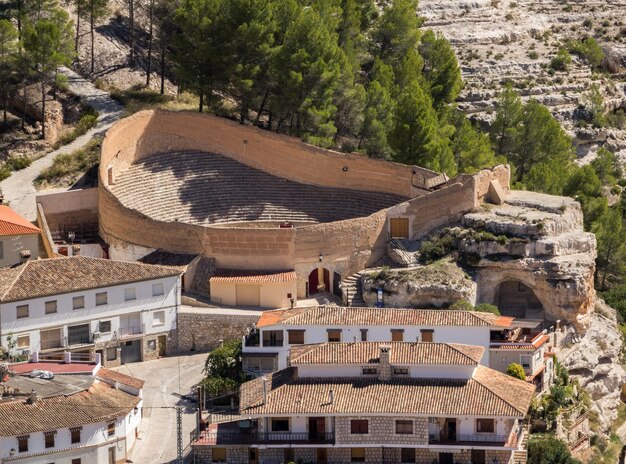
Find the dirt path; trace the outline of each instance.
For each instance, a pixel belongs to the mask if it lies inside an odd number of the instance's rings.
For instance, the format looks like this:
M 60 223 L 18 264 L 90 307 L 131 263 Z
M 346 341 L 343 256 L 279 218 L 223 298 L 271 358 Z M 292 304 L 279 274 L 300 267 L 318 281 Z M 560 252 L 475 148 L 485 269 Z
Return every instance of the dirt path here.
M 95 127 L 69 144 L 62 147 L 38 159 L 25 169 L 15 172 L 11 176 L 0 183 L 0 190 L 5 200 L 15 211 L 31 221 L 36 221 L 36 206 L 35 202 L 36 192 L 33 182 L 38 176 L 42 170 L 51 166 L 58 155 L 72 152 L 84 146 L 96 135 L 104 134 L 108 128 L 122 116 L 123 108 L 117 101 L 113 100 L 107 92 L 98 89 L 89 81 L 83 78 L 73 71 L 67 68 L 61 68 L 60 72 L 68 77 L 70 91 L 80 97 L 82 101 L 94 108 L 99 114 L 98 121 Z

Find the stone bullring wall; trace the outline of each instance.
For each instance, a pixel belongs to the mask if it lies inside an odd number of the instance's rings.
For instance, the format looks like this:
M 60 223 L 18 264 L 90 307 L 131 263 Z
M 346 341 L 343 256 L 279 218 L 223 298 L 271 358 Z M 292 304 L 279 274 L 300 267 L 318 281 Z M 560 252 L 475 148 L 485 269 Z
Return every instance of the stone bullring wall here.
M 257 322 L 259 314 L 235 314 L 229 312 L 221 314 L 212 310 L 206 310 L 202 308 L 179 309 L 178 318 L 178 350 L 182 352 L 195 350 L 202 351 L 216 348 L 221 342 L 240 338 L 246 334 L 247 329 Z

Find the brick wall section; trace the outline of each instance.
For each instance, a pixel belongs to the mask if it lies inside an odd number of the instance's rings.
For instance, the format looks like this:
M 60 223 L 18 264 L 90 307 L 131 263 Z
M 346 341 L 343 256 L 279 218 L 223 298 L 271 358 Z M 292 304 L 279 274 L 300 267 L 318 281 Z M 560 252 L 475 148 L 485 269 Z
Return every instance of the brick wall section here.
M 203 350 L 212 349 L 220 345 L 220 341 L 226 341 L 234 339 L 239 339 L 245 334 L 247 329 L 257 322 L 259 315 L 243 315 L 204 313 L 199 310 L 192 312 L 187 312 L 180 310 L 178 314 L 178 347 L 180 351 Z
M 337 417 L 335 420 L 335 437 L 337 444 L 352 444 L 356 445 L 361 444 L 403 444 L 415 446 L 428 444 L 428 424 L 426 418 L 407 418 L 354 416 L 355 417 Z M 406 420 L 410 419 L 414 421 L 412 435 L 399 435 L 395 434 L 395 421 L 399 419 Z M 367 434 L 351 434 L 351 419 L 364 419 L 369 421 L 369 429 Z

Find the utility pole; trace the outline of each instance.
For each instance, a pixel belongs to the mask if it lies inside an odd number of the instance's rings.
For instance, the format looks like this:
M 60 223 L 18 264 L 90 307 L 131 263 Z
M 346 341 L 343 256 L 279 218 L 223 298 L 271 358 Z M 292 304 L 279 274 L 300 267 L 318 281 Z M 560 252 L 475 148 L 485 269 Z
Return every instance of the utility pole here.
M 182 407 L 178 406 L 176 409 L 177 434 L 177 451 L 178 461 L 177 459 L 178 464 L 183 464 L 183 445 L 182 422 Z

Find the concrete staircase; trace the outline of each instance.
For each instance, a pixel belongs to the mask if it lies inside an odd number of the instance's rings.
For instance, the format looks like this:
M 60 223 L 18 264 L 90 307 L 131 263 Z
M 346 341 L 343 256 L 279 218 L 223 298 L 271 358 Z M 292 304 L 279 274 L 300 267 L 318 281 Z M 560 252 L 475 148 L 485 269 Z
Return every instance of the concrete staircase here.
M 347 305 L 350 306 L 361 307 L 365 307 L 366 304 L 362 296 L 362 290 L 361 277 L 365 271 L 360 271 L 342 280 L 343 286 L 343 298 L 345 302 L 347 293 Z
M 527 464 L 528 448 L 529 428 L 527 424 L 522 425 L 523 433 L 522 440 L 519 447 L 517 451 L 514 452 L 513 457 L 513 464 Z

